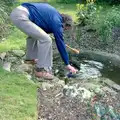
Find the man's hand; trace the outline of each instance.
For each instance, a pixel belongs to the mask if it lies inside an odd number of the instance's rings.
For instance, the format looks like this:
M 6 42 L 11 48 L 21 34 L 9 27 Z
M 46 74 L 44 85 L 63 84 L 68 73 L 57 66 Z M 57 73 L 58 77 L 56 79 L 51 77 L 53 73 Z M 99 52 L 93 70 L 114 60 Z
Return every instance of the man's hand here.
M 66 67 L 70 72 L 75 73 L 79 71 L 73 67 L 74 66 L 68 65 Z

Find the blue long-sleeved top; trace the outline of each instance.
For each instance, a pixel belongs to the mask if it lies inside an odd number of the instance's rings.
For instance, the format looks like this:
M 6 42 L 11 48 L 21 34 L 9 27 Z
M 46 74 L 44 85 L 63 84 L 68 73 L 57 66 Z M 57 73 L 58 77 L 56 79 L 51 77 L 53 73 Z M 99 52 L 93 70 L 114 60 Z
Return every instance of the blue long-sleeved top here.
M 62 17 L 56 9 L 50 5 L 46 3 L 23 3 L 22 6 L 26 7 L 28 10 L 30 14 L 29 19 L 34 23 L 41 28 L 47 33 L 53 33 L 55 38 L 56 44 L 62 58 L 65 64 L 68 65 L 69 63 L 68 53 L 67 53 L 63 37 L 63 21 Z

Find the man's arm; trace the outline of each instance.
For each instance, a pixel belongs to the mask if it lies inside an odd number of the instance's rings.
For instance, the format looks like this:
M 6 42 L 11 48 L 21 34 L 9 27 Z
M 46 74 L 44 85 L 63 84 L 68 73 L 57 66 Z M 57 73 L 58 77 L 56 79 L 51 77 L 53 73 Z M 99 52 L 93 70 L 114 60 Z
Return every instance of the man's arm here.
M 63 24 L 61 20 L 60 20 L 58 16 L 55 16 L 53 21 L 54 21 L 52 25 L 52 28 L 56 43 L 57 47 L 62 58 L 66 66 L 66 67 L 70 72 L 75 73 L 77 72 L 77 70 L 69 64 L 69 59 L 68 54 L 66 50 L 66 46 L 64 42 L 63 35 Z
M 65 44 L 63 38 L 63 29 L 58 30 L 60 31 L 55 31 L 54 35 L 57 47 L 64 62 L 66 66 L 66 67 L 70 72 L 75 73 L 77 72 L 77 70 L 69 64 L 69 60 L 68 53 L 67 53 Z
M 69 64 L 69 59 L 68 54 L 66 50 L 66 48 L 63 37 L 63 28 L 61 27 L 62 28 L 57 28 L 55 32 L 54 31 L 54 35 L 57 47 L 62 58 L 66 66 L 67 65 Z

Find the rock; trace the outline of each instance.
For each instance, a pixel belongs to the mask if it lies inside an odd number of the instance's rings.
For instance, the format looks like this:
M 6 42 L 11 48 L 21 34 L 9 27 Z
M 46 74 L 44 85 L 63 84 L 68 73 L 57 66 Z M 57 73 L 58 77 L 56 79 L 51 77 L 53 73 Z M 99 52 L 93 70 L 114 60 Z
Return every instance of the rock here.
M 8 61 L 10 62 L 14 62 L 17 61 L 17 57 L 11 56 L 12 57 L 8 57 Z
M 54 73 L 57 75 L 59 71 L 57 68 Z
M 97 83 L 96 84 L 89 82 L 84 82 L 86 83 L 82 83 L 81 86 L 82 87 L 83 87 L 89 90 L 95 90 L 96 88 L 100 88 L 102 86 Z
M 74 97 L 72 98 L 77 97 L 80 99 L 82 100 L 80 101 L 84 101 L 86 99 L 90 99 L 90 98 L 92 95 L 92 93 L 88 90 L 82 87 L 78 87 L 78 84 L 77 84 L 70 86 L 66 85 L 63 90 L 63 92 L 66 96 L 70 97 Z
M 79 56 L 80 60 L 82 58 L 91 59 L 95 61 L 97 61 L 103 63 L 109 63 L 107 64 L 111 63 L 112 65 L 117 67 L 120 68 L 120 56 L 119 56 L 115 54 L 105 52 L 97 51 L 83 50 L 85 51 L 81 51 L 81 55 L 80 53 Z
M 25 54 L 26 53 L 22 50 L 12 50 L 13 55 L 20 57 L 24 56 Z
M 11 69 L 10 71 L 11 67 L 11 63 L 9 62 L 5 62 L 3 65 L 3 69 L 9 71 L 10 73 Z
M 48 83 L 44 82 L 42 85 L 42 89 L 45 90 L 47 90 L 53 87 L 55 85 Z
M 61 87 L 65 86 L 65 82 L 62 80 L 61 80 L 58 78 L 54 76 L 54 79 L 50 81 L 46 81 L 48 83 L 44 83 L 43 81 L 42 85 L 42 86 L 46 86 L 47 85 L 52 87 L 56 86 L 60 86 Z M 50 88 L 48 87 L 47 87 L 48 89 Z M 42 80 L 44 81 L 46 80 Z
M 120 85 L 119 85 L 112 81 L 108 79 L 104 80 L 106 81 L 103 81 L 105 84 L 117 91 L 120 91 Z
M 96 88 L 95 90 L 94 88 L 94 93 L 100 96 L 104 96 L 105 95 L 104 91 L 100 88 Z
M 30 80 L 32 79 L 32 76 L 28 74 L 25 75 L 29 81 Z
M 102 88 L 103 91 L 111 93 L 113 95 L 117 95 L 117 92 L 110 88 L 106 86 Z
M 15 70 L 17 71 L 15 72 L 23 73 L 27 72 L 28 73 L 32 72 L 33 68 L 34 67 L 30 64 L 22 64 L 18 66 L 17 66 Z
M 120 85 L 119 85 L 115 83 L 113 86 L 113 88 L 117 90 L 118 91 L 120 91 Z
M 65 86 L 65 82 L 62 80 L 58 80 L 57 83 L 58 84 L 61 86 Z
M 92 93 L 88 90 L 84 88 L 80 88 L 78 89 L 79 93 L 83 92 L 81 98 L 82 96 L 84 102 L 85 99 L 90 99 L 92 95 Z
M 1 54 L 0 52 L 0 58 L 3 60 L 5 57 L 6 56 L 6 52 L 2 52 Z

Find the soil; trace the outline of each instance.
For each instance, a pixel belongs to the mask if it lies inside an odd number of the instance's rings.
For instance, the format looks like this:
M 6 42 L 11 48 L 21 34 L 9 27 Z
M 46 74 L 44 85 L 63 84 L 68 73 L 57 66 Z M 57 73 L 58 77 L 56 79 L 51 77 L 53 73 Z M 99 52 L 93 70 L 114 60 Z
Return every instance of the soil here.
M 104 118 L 103 118 L 96 113 L 95 112 L 95 104 L 100 103 L 102 107 L 106 109 L 107 106 L 112 106 L 116 112 L 116 113 L 120 113 L 120 91 L 118 91 L 114 92 L 117 94 L 112 94 L 108 91 L 105 91 L 105 96 L 99 96 L 93 101 L 95 102 L 89 101 L 82 101 L 82 102 L 77 98 L 72 98 L 67 96 L 63 94 L 63 86 L 56 85 L 53 85 L 55 86 L 45 90 L 41 88 L 38 89 L 38 120 L 120 120 L 120 116 L 115 118 L 110 117 L 110 114 L 104 114 Z M 89 26 L 84 26 L 86 27 L 81 27 L 79 31 L 80 37 L 73 40 L 73 38 L 69 37 L 70 32 L 65 35 L 65 42 L 69 45 L 71 45 L 71 47 L 80 48 L 80 50 L 102 51 L 110 53 L 113 53 L 117 55 L 120 55 L 120 46 L 119 48 L 120 42 L 120 33 L 119 35 L 120 28 L 113 28 L 113 30 L 112 41 L 108 42 L 101 41 L 99 36 L 97 32 L 93 30 L 90 29 Z M 58 78 L 59 76 L 59 79 L 63 79 L 65 77 L 64 64 L 60 56 L 57 51 L 55 43 L 53 41 L 54 57 L 54 66 L 53 71 Z M 74 57 L 70 54 L 69 53 L 70 61 L 74 61 L 76 63 L 78 62 L 79 58 L 75 57 L 75 60 Z
M 103 108 L 106 109 L 108 105 L 109 106 L 111 106 L 118 112 L 116 113 L 120 113 L 120 109 L 118 103 L 119 105 L 120 96 L 116 95 L 114 97 L 109 93 L 106 94 L 106 96 L 101 98 L 102 99 L 97 100 L 93 103 L 89 102 L 87 103 L 78 101 L 80 100 L 76 98 L 71 98 L 66 96 L 62 96 L 54 97 L 59 93 L 56 93 L 56 89 L 55 89 L 51 91 L 50 90 L 45 92 L 45 91 L 39 89 L 38 94 L 39 92 L 39 98 L 40 102 L 38 110 L 39 111 L 38 114 L 39 117 L 38 120 L 104 120 L 102 119 L 96 119 L 98 118 L 94 116 L 95 112 L 94 105 L 98 103 L 100 103 Z M 111 119 L 109 114 L 105 114 L 105 118 L 108 118 L 105 120 L 119 120 L 120 118 L 116 119 Z

